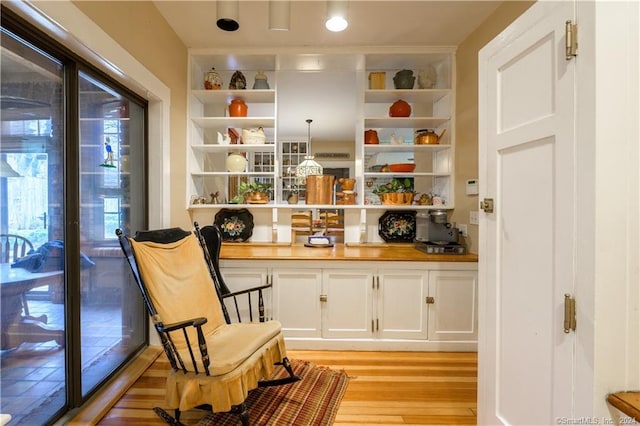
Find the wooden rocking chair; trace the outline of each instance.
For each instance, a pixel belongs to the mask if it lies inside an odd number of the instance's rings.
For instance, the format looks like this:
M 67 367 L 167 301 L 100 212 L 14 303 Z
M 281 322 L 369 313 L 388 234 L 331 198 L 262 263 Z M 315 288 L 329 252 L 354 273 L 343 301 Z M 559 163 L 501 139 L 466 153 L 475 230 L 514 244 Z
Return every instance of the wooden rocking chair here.
M 220 288 L 224 282 L 214 262 L 218 258 L 219 252 L 212 257 L 196 222 L 194 233 L 177 228 L 138 232 L 134 237 L 125 236 L 119 229 L 115 231 L 143 297 L 145 304 L 172 368 L 166 383 L 166 405 L 175 411 L 175 419 L 159 408 L 153 408 L 168 423 L 178 425 L 181 411 L 197 408 L 202 408 L 217 412 L 234 412 L 238 414 L 243 425 L 249 425 L 248 409 L 245 403 L 249 391 L 259 387 L 282 385 L 300 380 L 293 372 L 288 359 L 280 323 L 276 321 L 250 322 L 231 322 L 222 299 L 239 295 Z M 288 373 L 288 378 L 268 380 L 276 365 L 281 365 Z

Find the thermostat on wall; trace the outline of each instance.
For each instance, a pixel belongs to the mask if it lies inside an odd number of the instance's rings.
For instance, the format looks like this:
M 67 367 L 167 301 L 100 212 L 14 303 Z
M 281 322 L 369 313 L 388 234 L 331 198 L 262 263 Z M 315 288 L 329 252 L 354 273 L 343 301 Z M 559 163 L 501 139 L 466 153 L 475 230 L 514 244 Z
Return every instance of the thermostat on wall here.
M 471 179 L 467 180 L 466 185 L 466 194 L 469 195 L 478 195 L 478 180 L 477 178 L 475 179 Z

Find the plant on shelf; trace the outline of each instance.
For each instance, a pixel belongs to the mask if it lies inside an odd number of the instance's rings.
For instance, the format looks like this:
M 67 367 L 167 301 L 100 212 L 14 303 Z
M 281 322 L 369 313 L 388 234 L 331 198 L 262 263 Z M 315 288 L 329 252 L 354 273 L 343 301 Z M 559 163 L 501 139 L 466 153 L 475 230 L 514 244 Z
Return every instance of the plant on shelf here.
M 245 203 L 254 204 L 263 204 L 269 202 L 272 188 L 272 184 L 254 181 L 252 182 L 241 182 L 238 189 L 239 194 L 238 197 L 234 197 L 234 200 L 239 197 L 239 200 L 243 199 Z
M 405 205 L 412 204 L 415 196 L 415 193 L 412 179 L 407 178 L 401 179 L 394 178 L 389 182 L 377 186 L 373 191 L 373 193 L 379 196 L 382 204 L 389 205 Z

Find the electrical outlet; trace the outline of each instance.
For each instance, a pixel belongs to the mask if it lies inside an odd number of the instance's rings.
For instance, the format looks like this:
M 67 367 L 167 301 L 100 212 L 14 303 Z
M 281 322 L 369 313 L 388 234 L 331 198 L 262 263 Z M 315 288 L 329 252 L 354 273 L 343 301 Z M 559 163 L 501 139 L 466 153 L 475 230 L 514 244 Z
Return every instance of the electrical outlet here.
M 459 224 L 458 227 L 459 231 L 462 236 L 466 237 L 468 233 L 467 224 Z
M 477 211 L 470 211 L 470 217 L 469 215 L 470 223 L 470 224 L 474 225 L 478 225 L 479 223 L 479 212 Z

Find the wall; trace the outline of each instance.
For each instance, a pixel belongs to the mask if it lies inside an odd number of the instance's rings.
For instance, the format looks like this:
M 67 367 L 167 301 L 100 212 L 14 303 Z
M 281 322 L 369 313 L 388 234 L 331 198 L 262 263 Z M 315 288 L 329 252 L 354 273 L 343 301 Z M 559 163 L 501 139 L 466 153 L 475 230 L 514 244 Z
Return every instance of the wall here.
M 158 78 L 169 87 L 171 94 L 169 123 L 170 133 L 169 161 L 165 161 L 169 168 L 170 178 L 169 198 L 170 206 L 168 222 L 171 226 L 181 226 L 189 230 L 192 226 L 185 205 L 184 193 L 185 189 L 186 157 L 186 83 L 188 58 L 187 49 L 151 2 L 125 1 L 72 1 L 77 7 Z
M 470 224 L 469 215 L 471 211 L 478 211 L 479 205 L 478 196 L 470 196 L 465 194 L 465 187 L 467 179 L 478 178 L 478 51 L 534 3 L 533 1 L 510 1 L 503 4 L 486 20 L 458 46 L 456 57 L 456 149 L 455 159 L 456 197 L 455 203 L 456 207 L 450 221 L 460 224 Z M 478 225 L 468 225 L 469 236 L 465 238 L 470 252 L 478 253 Z

